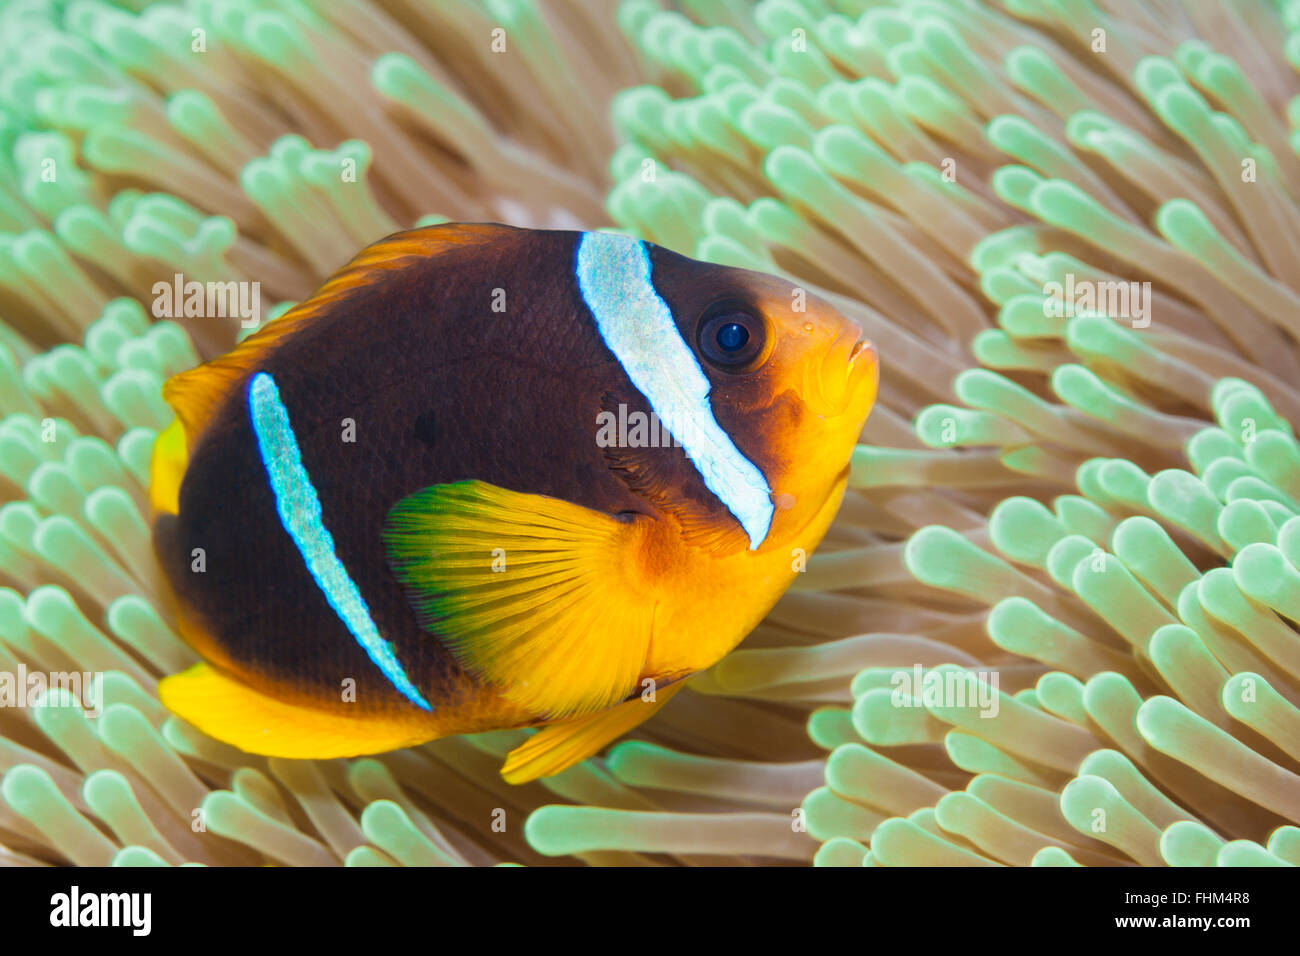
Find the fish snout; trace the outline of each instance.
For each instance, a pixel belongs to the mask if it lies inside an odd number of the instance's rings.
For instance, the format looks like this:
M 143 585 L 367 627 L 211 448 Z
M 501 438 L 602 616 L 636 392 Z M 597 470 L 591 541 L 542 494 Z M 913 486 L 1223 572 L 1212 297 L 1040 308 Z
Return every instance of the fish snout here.
M 846 322 L 847 327 L 830 346 L 821 364 L 820 375 L 820 390 L 824 406 L 823 413 L 828 417 L 838 416 L 871 399 L 878 374 L 878 357 L 875 349 L 856 322 Z

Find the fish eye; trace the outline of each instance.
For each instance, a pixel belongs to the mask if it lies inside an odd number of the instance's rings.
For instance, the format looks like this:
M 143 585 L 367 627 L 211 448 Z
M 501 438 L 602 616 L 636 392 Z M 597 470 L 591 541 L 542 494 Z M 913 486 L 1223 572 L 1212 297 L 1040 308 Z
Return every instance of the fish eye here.
M 730 372 L 744 372 L 753 370 L 764 352 L 768 337 L 766 325 L 763 319 L 739 307 L 725 304 L 706 311 L 700 322 L 698 337 L 700 351 L 709 363 L 722 370 Z
M 745 345 L 749 338 L 749 331 L 742 323 L 730 322 L 718 328 L 715 338 L 718 345 L 723 351 L 732 354 L 738 352 Z

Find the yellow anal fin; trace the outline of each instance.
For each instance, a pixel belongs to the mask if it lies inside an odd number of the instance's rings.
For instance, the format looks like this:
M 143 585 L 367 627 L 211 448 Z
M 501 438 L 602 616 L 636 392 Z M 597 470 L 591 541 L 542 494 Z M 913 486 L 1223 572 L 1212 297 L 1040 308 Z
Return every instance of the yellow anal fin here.
M 390 564 L 425 626 L 452 650 L 462 666 L 525 712 L 556 720 L 603 712 L 627 698 L 641 675 L 651 641 L 656 603 L 639 565 L 648 519 L 622 520 L 564 500 L 512 491 L 478 480 L 432 486 L 403 499 L 392 510 L 382 533 Z
M 574 720 L 549 725 L 509 753 L 501 771 L 502 777 L 511 784 L 522 784 L 541 777 L 554 775 L 595 754 L 608 743 L 634 728 L 654 714 L 684 686 L 684 679 L 659 689 L 653 702 L 647 702 L 638 697 L 620 704 L 609 710 Z
M 249 753 L 294 759 L 326 759 L 378 753 L 422 743 L 438 735 L 414 721 L 393 720 L 368 716 L 351 717 L 277 700 L 225 675 L 202 662 L 178 674 L 163 679 L 159 685 L 159 698 L 169 710 L 210 736 Z
M 149 497 L 154 510 L 159 513 L 177 514 L 179 510 L 179 489 L 188 461 L 184 429 L 180 420 L 176 420 L 159 434 L 154 445 L 150 468 Z

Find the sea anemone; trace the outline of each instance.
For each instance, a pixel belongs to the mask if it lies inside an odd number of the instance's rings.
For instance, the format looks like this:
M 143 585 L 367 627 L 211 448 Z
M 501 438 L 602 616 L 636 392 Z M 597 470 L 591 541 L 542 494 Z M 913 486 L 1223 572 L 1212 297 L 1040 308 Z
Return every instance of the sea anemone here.
M 15 2 L 1 12 L 0 150 L 0 582 L 0 672 L 103 673 L 93 718 L 64 687 L 0 712 L 0 862 L 102 864 L 809 863 L 828 865 L 1300 865 L 1300 452 L 1289 421 L 1300 420 L 1300 3 L 799 0 L 573 2 L 195 0 L 128 11 L 93 1 Z M 372 239 L 433 218 L 624 230 L 700 258 L 784 275 L 863 324 L 882 358 L 881 398 L 862 436 L 842 514 L 796 586 L 737 651 L 697 678 L 633 738 L 556 777 L 511 788 L 497 770 L 523 730 L 454 739 L 366 759 L 306 762 L 251 757 L 209 739 L 160 707 L 156 680 L 193 660 L 161 605 L 146 523 L 149 450 L 172 416 L 159 394 L 164 378 L 227 349 L 241 332 L 235 319 L 151 316 L 155 282 L 257 280 L 282 311 Z

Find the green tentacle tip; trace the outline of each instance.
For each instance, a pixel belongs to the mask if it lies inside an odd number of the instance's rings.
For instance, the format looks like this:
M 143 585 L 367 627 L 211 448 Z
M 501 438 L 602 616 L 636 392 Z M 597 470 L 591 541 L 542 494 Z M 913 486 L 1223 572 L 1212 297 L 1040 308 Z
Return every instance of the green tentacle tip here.
M 1081 535 L 1073 534 L 1062 538 L 1056 542 L 1048 552 L 1045 564 L 1046 569 L 1054 581 L 1062 587 L 1073 591 L 1075 570 L 1085 561 L 1096 562 L 1099 558 L 1104 559 L 1104 551 L 1096 543 Z
M 1045 847 L 1037 852 L 1033 857 L 1030 865 L 1036 867 L 1081 867 L 1082 865 L 1074 860 L 1065 849 L 1057 847 Z
M 1266 736 L 1277 737 L 1300 724 L 1300 712 L 1284 698 L 1260 675 L 1247 672 L 1241 672 L 1231 676 L 1224 684 L 1220 696 L 1224 709 L 1229 715 L 1258 730 Z
M 1159 848 L 1162 857 L 1171 867 L 1216 866 L 1218 854 L 1224 843 L 1213 831 L 1200 822 L 1191 820 L 1180 820 L 1167 827 L 1161 834 Z
M 1227 501 L 1227 489 L 1240 477 L 1258 477 L 1258 472 L 1247 463 L 1235 458 L 1221 458 L 1207 467 L 1201 479 L 1219 501 Z
M 1267 848 L 1273 855 L 1294 865 L 1300 866 L 1300 827 L 1285 825 L 1276 829 L 1271 835 L 1268 841 Z
M 1034 779 L 1032 773 L 1026 770 L 1026 765 L 991 743 L 967 733 L 952 730 L 944 737 L 944 750 L 956 766 L 970 773 L 992 773 L 1014 779 Z
M 1277 547 L 1264 543 L 1255 543 L 1243 548 L 1232 561 L 1232 570 L 1236 583 L 1243 593 L 1257 601 L 1275 608 L 1294 619 L 1300 619 L 1300 573 Z
M 1000 502 L 991 513 L 988 524 L 991 540 L 1000 551 L 1012 560 L 1040 567 L 1044 565 L 1047 555 L 1056 542 L 1067 535 L 1066 527 L 1048 509 L 1035 499 L 1024 497 L 1013 497 Z
M 763 169 L 768 178 L 784 195 L 815 205 L 822 203 L 836 203 L 851 208 L 859 205 L 856 199 L 834 181 L 809 152 L 790 145 L 782 145 L 773 150 L 764 162 Z
M 1135 510 L 1146 510 L 1150 509 L 1149 496 L 1151 477 L 1134 463 L 1125 459 L 1100 460 L 1097 470 L 1098 484 L 1103 496 Z
M 1276 538 L 1276 543 L 1280 551 L 1285 555 L 1292 565 L 1300 568 L 1300 516 L 1293 516 L 1282 522 Z
M 243 37 L 244 43 L 258 57 L 266 61 L 298 66 L 309 73 L 311 68 L 311 48 L 304 33 L 298 24 L 285 15 L 268 12 L 257 12 L 248 17 Z
M 987 235 L 978 241 L 972 249 L 969 260 L 973 268 L 980 274 L 994 268 L 1015 268 L 1021 256 L 1038 252 L 1038 238 L 1030 228 L 1022 226 L 1013 226 Z
M 1004 411 L 1013 416 L 1030 415 L 1044 411 L 1044 403 L 1032 392 L 1003 375 L 987 369 L 976 368 L 965 370 L 957 375 L 953 382 L 953 390 L 960 400 L 973 407 L 989 410 Z
M 1277 430 L 1269 430 L 1258 433 L 1254 440 L 1245 446 L 1246 459 L 1257 472 L 1293 498 L 1300 497 L 1300 447 L 1291 436 Z
M 1104 421 L 1116 421 L 1125 414 L 1139 411 L 1139 405 L 1113 388 L 1090 369 L 1078 364 L 1065 364 L 1057 367 L 1051 377 L 1052 389 L 1063 401 L 1089 415 Z
M 858 867 L 863 866 L 868 851 L 866 847 L 856 841 L 846 837 L 835 837 L 822 844 L 814 856 L 813 863 L 814 867 Z
M 1151 506 L 1163 516 L 1180 525 L 1217 550 L 1226 550 L 1218 535 L 1217 526 L 1223 506 L 1202 480 L 1190 473 L 1177 469 L 1168 469 L 1153 476 L 1147 490 L 1147 496 Z
M 892 818 L 879 825 L 872 837 L 872 853 L 885 865 L 904 865 L 921 861 L 934 865 L 975 865 L 986 866 L 997 865 L 988 859 L 935 835 L 913 821 L 899 818 Z
M 1274 485 L 1253 474 L 1245 474 L 1233 478 L 1224 491 L 1225 504 L 1240 500 L 1254 500 L 1265 506 L 1270 508 L 1270 514 L 1282 513 L 1287 515 L 1287 520 L 1293 516 L 1300 515 L 1300 502 L 1278 490 Z
M 114 867 L 167 867 L 171 865 L 154 851 L 148 848 L 139 846 L 127 846 L 114 855 L 110 865 Z
M 1278 430 L 1290 435 L 1294 433 L 1289 423 L 1277 415 L 1268 401 L 1256 387 L 1239 379 L 1225 378 L 1216 383 L 1211 392 L 1211 404 L 1220 427 L 1243 446 L 1253 439 L 1259 432 L 1267 430 Z
M 616 827 L 619 812 L 594 807 L 549 805 L 538 808 L 529 815 L 524 826 L 525 839 L 535 851 L 546 856 L 568 855 L 597 847 L 607 847 L 619 841 L 614 834 L 606 833 L 602 841 L 600 829 Z
M 1034 687 L 1035 693 L 1043 709 L 1057 716 L 1082 726 L 1086 726 L 1088 721 L 1086 710 L 1083 703 L 1084 684 L 1072 675 L 1056 671 L 1052 671 L 1042 676 Z
M 375 800 L 368 804 L 360 818 L 361 830 L 368 840 L 400 863 L 407 866 L 446 866 L 455 863 L 414 824 L 401 806 L 391 800 Z
M 1216 230 L 1198 206 L 1186 199 L 1174 199 L 1164 204 L 1157 212 L 1155 222 L 1159 231 L 1176 246 L 1194 255 L 1205 255 L 1216 249 L 1231 250 L 1221 240 Z
M 1137 730 L 1147 742 L 1156 749 L 1181 759 L 1193 757 L 1198 743 L 1207 740 L 1233 741 L 1231 737 L 1177 700 L 1167 696 L 1156 696 L 1146 699 L 1139 708 L 1136 717 Z
M 1031 211 L 1033 197 L 1037 188 L 1045 182 L 1042 176 L 1028 167 L 1016 165 L 1007 165 L 996 170 L 989 181 L 994 191 L 999 197 L 1009 204 L 1026 211 Z
M 1221 666 L 1209 653 L 1200 635 L 1195 630 L 1182 624 L 1169 624 L 1160 627 L 1153 632 L 1147 647 L 1147 652 L 1157 669 L 1171 686 L 1181 686 L 1180 681 L 1207 674 L 1216 676 L 1222 672 Z
M 90 177 L 76 165 L 74 144 L 65 134 L 53 132 L 29 133 L 20 134 L 13 146 L 13 158 L 21 180 L 21 190 L 24 198 L 31 206 L 50 218 L 78 203 L 93 202 Z
M 1113 552 L 1137 577 L 1148 584 L 1168 601 L 1174 600 L 1184 587 L 1199 578 L 1199 572 L 1176 545 L 1162 526 L 1145 516 L 1136 516 L 1124 520 L 1115 527 L 1111 542 Z
M 1024 345 L 1000 329 L 986 329 L 976 334 L 970 344 L 972 353 L 981 364 L 991 369 L 1049 372 L 1059 361 L 1052 352 Z M 997 296 L 990 295 L 996 300 Z
M 993 266 L 980 273 L 980 287 L 985 296 L 1001 307 L 1017 295 L 1038 295 L 1041 299 L 1042 289 L 1019 272 L 1006 266 Z
M 991 609 L 985 623 L 986 631 L 995 644 L 1007 651 L 1036 659 L 1051 659 L 1064 646 L 1082 636 L 1059 622 L 1024 597 L 1011 597 L 1001 601 Z
M 1035 188 L 1028 204 L 1028 210 L 1049 224 L 1074 232 L 1088 232 L 1100 236 L 1114 233 L 1117 218 L 1094 198 L 1072 183 L 1061 179 L 1049 179 L 1043 181 Z
M 1103 488 L 1101 481 L 1101 471 L 1108 460 L 1103 458 L 1093 458 L 1085 461 L 1077 468 L 1075 477 L 1076 485 L 1083 494 L 1093 500 L 1106 504 L 1111 503 L 1112 497 Z M 1145 502 L 1145 493 L 1141 498 Z
M 853 728 L 851 712 L 843 708 L 827 707 L 816 710 L 810 715 L 807 722 L 807 730 L 809 737 L 817 746 L 827 750 L 833 750 L 842 745 L 860 740 Z
M 881 688 L 868 691 L 856 700 L 852 713 L 853 727 L 861 738 L 870 744 L 884 746 L 933 743 L 939 742 L 948 726 L 931 716 L 916 700 L 904 707 L 895 701 L 895 691 Z
M 1125 328 L 1108 317 L 1088 315 L 1078 315 L 1071 319 L 1066 328 L 1066 342 L 1071 351 L 1084 358 L 1101 358 L 1120 363 L 1129 364 L 1140 361 L 1151 354 L 1152 350 L 1137 332 Z
M 1097 835 L 1106 840 L 1116 839 L 1114 833 L 1126 825 L 1139 824 L 1151 825 L 1132 806 L 1109 780 L 1095 775 L 1083 774 L 1070 781 L 1061 791 L 1059 802 L 1061 813 L 1074 828 L 1085 834 Z M 1103 813 L 1108 820 L 1107 825 L 1099 829 L 1093 826 Z
M 1220 515 L 1217 528 L 1220 536 L 1235 553 L 1252 544 L 1274 542 L 1278 534 L 1278 527 L 1267 508 L 1257 501 L 1244 499 L 1230 502 Z
M 773 150 L 786 143 L 808 151 L 814 148 L 814 132 L 811 126 L 796 112 L 766 101 L 760 101 L 752 104 L 744 110 L 740 118 L 740 131 L 762 149 Z M 827 149 L 818 148 L 818 156 L 825 161 Z M 818 136 L 818 147 L 824 141 Z
M 174 416 L 170 408 L 162 398 L 162 382 L 157 374 L 142 369 L 122 369 L 111 377 L 101 389 L 101 395 L 107 408 L 128 428 L 145 427 L 160 431 L 170 423 Z
M 42 833 L 48 841 L 77 865 L 103 866 L 109 863 L 117 848 L 84 816 L 80 813 L 60 790 L 45 769 L 28 764 L 20 764 L 8 770 L 0 782 L 0 801 Z
M 1291 864 L 1275 856 L 1262 846 L 1252 841 L 1243 839 L 1229 842 L 1219 849 L 1215 865 L 1223 867 L 1289 867 Z
M 956 531 L 942 526 L 928 526 L 915 533 L 908 541 L 904 550 L 904 562 L 909 571 L 919 580 L 931 586 L 961 592 L 986 601 L 999 592 L 989 589 L 1015 573 L 1009 565 L 973 544 Z
M 928 78 L 917 74 L 909 74 L 900 78 L 896 88 L 897 101 L 908 114 L 921 124 L 942 127 L 951 125 L 965 120 L 973 122 L 974 118 L 963 102 L 950 94 L 942 87 Z
M 1060 155 L 1061 147 L 1022 117 L 1014 114 L 995 116 L 986 126 L 986 134 L 993 145 L 1010 156 L 1028 164 L 1041 167 Z
M 1053 500 L 1053 506 L 1061 525 L 1066 532 L 1080 534 L 1100 544 L 1104 543 L 1110 536 L 1115 524 L 1115 519 L 1105 510 L 1086 498 L 1074 495 L 1062 495 Z
M 1030 434 L 1014 422 L 994 413 L 972 410 L 946 404 L 927 406 L 917 415 L 914 425 L 918 437 L 930 447 L 941 448 L 972 445 L 977 446 L 1001 446 L 1025 444 L 1031 441 Z
M 159 430 L 142 427 L 134 427 L 125 432 L 117 442 L 117 452 L 125 466 L 142 487 L 147 487 L 149 483 L 150 465 L 154 446 L 156 442 Z M 173 417 L 169 417 L 166 424 L 170 424 Z
M 359 846 L 350 851 L 344 858 L 344 867 L 392 867 L 400 865 L 386 854 L 381 851 L 369 846 Z
M 803 800 L 802 809 L 809 834 L 818 840 L 830 840 L 836 838 L 847 838 L 867 839 L 881 820 L 882 815 L 839 796 L 826 787 L 820 787 L 810 792 Z

